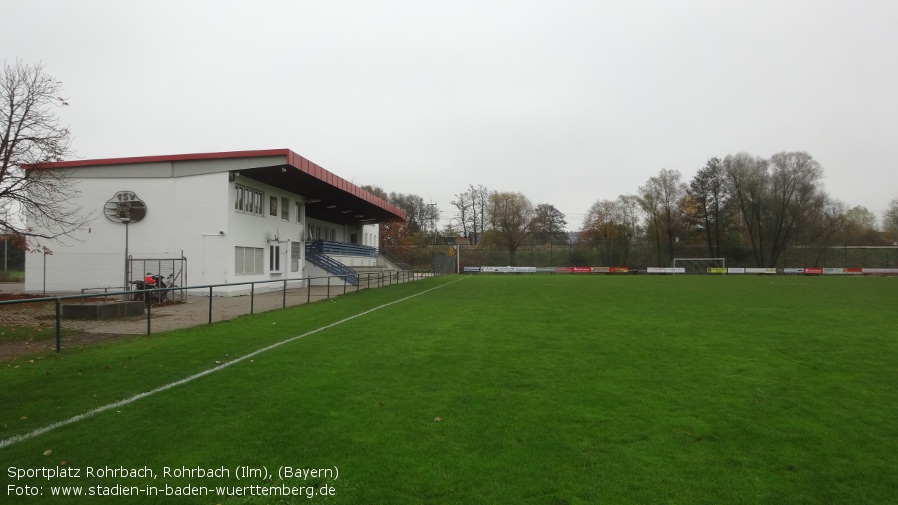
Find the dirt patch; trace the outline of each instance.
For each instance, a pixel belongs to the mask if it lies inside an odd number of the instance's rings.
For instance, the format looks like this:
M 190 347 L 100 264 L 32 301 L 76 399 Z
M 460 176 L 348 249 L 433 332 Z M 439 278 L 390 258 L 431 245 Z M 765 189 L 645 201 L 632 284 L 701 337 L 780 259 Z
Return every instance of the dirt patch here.
M 17 358 L 49 352 L 56 352 L 56 341 L 55 337 L 43 338 L 36 340 L 1 342 L 0 347 L 0 362 L 13 361 Z M 83 332 L 73 335 L 65 336 L 61 338 L 62 347 L 70 349 L 74 346 L 87 345 L 136 337 L 132 335 Z
M 38 295 L 31 295 L 19 293 L 0 293 L 0 301 L 16 300 L 25 299 L 41 298 L 44 296 Z

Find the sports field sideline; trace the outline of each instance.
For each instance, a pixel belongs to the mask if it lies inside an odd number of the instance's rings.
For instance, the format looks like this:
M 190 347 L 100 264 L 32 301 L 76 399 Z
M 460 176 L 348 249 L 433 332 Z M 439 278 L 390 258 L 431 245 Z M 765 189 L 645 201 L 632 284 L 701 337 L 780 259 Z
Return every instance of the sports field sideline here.
M 0 458 L 3 462 L 2 490 L 16 503 L 95 503 L 99 498 L 107 503 L 492 503 L 888 503 L 897 495 L 898 403 L 898 323 L 894 311 L 898 278 L 510 276 L 447 277 L 350 294 L 336 299 L 190 329 L 0 363 Z

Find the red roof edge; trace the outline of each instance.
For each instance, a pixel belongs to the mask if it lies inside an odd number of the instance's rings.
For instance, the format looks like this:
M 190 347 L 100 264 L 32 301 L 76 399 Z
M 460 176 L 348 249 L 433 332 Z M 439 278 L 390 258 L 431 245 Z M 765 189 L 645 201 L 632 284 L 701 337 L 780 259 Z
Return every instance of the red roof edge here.
M 398 207 L 325 169 L 290 150 L 287 150 L 287 163 L 295 168 L 311 175 L 358 198 L 389 211 L 407 221 L 406 213 Z
M 26 169 L 55 168 L 74 168 L 88 166 L 97 166 L 148 163 L 205 160 L 212 159 L 226 159 L 251 157 L 288 156 L 293 153 L 288 149 L 271 149 L 267 150 L 257 150 L 185 154 L 153 156 L 131 157 L 53 162 L 22 166 Z

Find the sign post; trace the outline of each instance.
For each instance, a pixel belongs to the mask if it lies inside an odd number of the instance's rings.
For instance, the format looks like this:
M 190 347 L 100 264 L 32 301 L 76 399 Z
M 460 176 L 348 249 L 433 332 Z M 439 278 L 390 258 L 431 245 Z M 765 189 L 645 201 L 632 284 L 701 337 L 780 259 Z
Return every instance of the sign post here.
M 147 208 L 144 202 L 137 197 L 136 193 L 129 191 L 118 191 L 104 206 L 104 215 L 111 221 L 121 223 L 125 225 L 125 241 L 124 286 L 123 291 L 129 291 L 129 224 L 137 222 L 144 218 L 147 212 Z

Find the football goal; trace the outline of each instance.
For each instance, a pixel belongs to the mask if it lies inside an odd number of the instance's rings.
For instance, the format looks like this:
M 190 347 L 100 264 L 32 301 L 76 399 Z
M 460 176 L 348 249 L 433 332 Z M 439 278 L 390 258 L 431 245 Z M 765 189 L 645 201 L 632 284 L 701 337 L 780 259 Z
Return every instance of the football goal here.
M 683 268 L 685 274 L 717 274 L 726 272 L 725 258 L 674 258 L 672 267 L 676 268 Z

